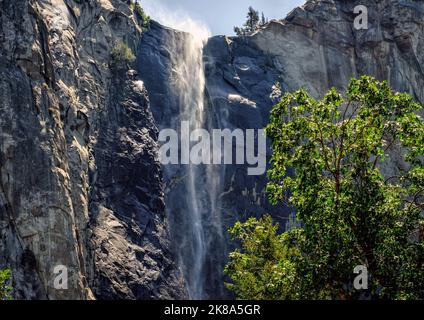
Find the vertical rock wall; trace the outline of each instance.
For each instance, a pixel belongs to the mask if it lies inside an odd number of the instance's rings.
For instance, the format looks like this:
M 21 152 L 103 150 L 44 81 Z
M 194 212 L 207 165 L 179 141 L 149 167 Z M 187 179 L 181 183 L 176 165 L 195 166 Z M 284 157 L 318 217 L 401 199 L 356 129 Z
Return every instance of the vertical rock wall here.
M 111 58 L 111 51 L 115 43 L 123 40 L 135 53 L 142 32 L 138 18 L 130 8 L 127 1 L 109 0 L 89 1 L 57 0 L 45 1 L 25 0 L 11 1 L 1 0 L 0 6 L 0 267 L 11 266 L 16 298 L 31 299 L 125 299 L 184 298 L 185 291 L 173 257 L 169 250 L 169 238 L 166 225 L 160 167 L 157 159 L 157 130 L 150 112 L 147 93 L 136 72 L 127 67 L 117 68 Z M 67 266 L 69 279 L 67 290 L 55 290 L 54 285 L 54 268 L 59 265 Z

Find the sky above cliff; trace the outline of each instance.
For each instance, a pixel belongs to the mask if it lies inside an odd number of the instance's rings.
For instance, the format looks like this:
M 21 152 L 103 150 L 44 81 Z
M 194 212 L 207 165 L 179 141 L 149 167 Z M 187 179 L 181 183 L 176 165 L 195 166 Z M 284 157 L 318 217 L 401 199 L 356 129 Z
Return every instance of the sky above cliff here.
M 242 25 L 246 19 L 247 8 L 251 6 L 260 12 L 264 12 L 265 16 L 271 19 L 280 19 L 284 17 L 294 8 L 305 3 L 305 0 L 200 0 L 139 0 L 147 13 L 155 20 L 165 25 L 183 30 L 192 32 L 194 28 L 203 34 L 209 30 L 212 35 L 234 35 L 233 27 Z

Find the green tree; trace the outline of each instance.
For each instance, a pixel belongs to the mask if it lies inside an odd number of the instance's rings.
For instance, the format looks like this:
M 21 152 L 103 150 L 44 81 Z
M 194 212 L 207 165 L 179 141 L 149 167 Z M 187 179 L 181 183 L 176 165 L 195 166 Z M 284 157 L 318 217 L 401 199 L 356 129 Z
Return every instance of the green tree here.
M 229 231 L 233 239 L 242 242 L 242 250 L 237 249 L 230 254 L 230 262 L 225 269 L 225 273 L 231 277 L 234 283 L 226 283 L 227 288 L 234 292 L 239 299 L 253 299 L 258 300 L 281 299 L 285 299 L 293 297 L 297 295 L 298 289 L 296 285 L 296 270 L 291 258 L 300 254 L 297 248 L 289 247 L 286 242 L 288 234 L 277 235 L 278 225 L 274 225 L 271 216 L 266 216 L 259 220 L 252 218 L 244 223 L 237 222 Z
M 11 296 L 12 288 L 10 285 L 11 275 L 11 271 L 8 269 L 4 270 L 0 270 L 0 300 L 7 300 L 11 299 Z
M 291 250 L 297 250 L 302 254 L 285 256 L 277 263 L 292 263 L 294 267 L 298 292 L 288 298 L 315 299 L 319 298 L 338 299 L 357 299 L 363 292 L 355 290 L 352 285 L 355 275 L 352 270 L 358 265 L 364 265 L 369 273 L 369 285 L 368 294 L 373 298 L 402 299 L 413 299 L 424 298 L 424 221 L 422 216 L 424 183 L 423 153 L 424 149 L 424 125 L 417 111 L 423 108 L 407 94 L 394 92 L 386 82 L 379 82 L 367 76 L 357 79 L 352 79 L 344 96 L 340 94 L 333 88 L 320 100 L 316 100 L 304 90 L 286 94 L 272 110 L 270 122 L 266 131 L 271 140 L 273 151 L 267 189 L 272 203 L 283 203 L 295 209 L 302 227 L 284 233 L 285 245 Z M 393 176 L 383 176 L 381 169 L 389 165 L 393 170 Z M 238 272 L 246 272 L 251 269 L 240 263 Z M 236 288 L 241 280 L 230 274 Z M 251 292 L 251 296 L 244 294 L 243 298 L 256 298 L 257 292 Z
M 268 20 L 265 16 L 263 12 L 261 14 L 261 20 L 260 24 L 261 26 L 265 25 L 268 21 Z
M 260 21 L 259 12 L 255 10 L 251 6 L 248 8 L 248 12 L 246 17 L 247 19 L 242 28 L 238 27 L 234 27 L 234 31 L 238 36 L 242 36 L 249 35 L 256 31 L 259 27 L 260 25 Z

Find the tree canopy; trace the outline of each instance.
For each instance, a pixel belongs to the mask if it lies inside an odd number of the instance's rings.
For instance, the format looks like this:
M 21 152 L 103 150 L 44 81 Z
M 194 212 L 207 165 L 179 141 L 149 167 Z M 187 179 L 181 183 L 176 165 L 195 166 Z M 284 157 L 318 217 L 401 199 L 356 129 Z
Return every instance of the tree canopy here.
M 280 102 L 274 106 L 266 131 L 272 143 L 273 151 L 267 191 L 272 204 L 283 203 L 295 211 L 301 226 L 280 234 L 269 218 L 239 223 L 230 231 L 233 237 L 241 242 L 241 248 L 232 253 L 226 270 L 233 282 L 227 286 L 241 299 L 265 299 L 353 299 L 368 296 L 372 298 L 403 299 L 424 298 L 424 229 L 423 208 L 424 174 L 423 160 L 424 142 L 424 124 L 418 114 L 422 107 L 408 94 L 393 91 L 387 83 L 365 76 L 359 79 L 352 79 L 343 96 L 333 88 L 320 100 L 313 99 L 304 89 L 284 95 Z M 366 267 L 370 284 L 366 291 L 353 288 L 354 270 L 357 265 Z M 262 271 L 254 272 L 254 265 L 263 266 Z M 270 290 L 275 284 L 279 289 Z

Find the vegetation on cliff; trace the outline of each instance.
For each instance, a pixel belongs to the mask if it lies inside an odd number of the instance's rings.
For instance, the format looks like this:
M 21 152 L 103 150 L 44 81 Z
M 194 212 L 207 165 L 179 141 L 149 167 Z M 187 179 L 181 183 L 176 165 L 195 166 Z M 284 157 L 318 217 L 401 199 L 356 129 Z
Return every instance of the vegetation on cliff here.
M 11 272 L 8 268 L 4 270 L 0 270 L 0 300 L 7 300 L 11 299 L 12 288 L 10 284 L 11 278 Z
M 112 61 L 113 65 L 118 67 L 126 65 L 135 61 L 136 58 L 132 50 L 128 46 L 127 44 L 121 41 L 120 41 L 115 44 L 115 45 L 112 50 Z
M 260 18 L 259 14 L 260 13 L 250 6 L 248 9 L 248 12 L 246 18 L 247 19 L 245 23 L 244 23 L 242 27 L 235 26 L 234 28 L 234 32 L 235 32 L 237 36 L 244 36 L 249 35 L 253 33 L 268 22 L 269 21 L 265 18 L 264 13 L 262 13 Z
M 145 12 L 141 5 L 136 1 L 134 1 L 130 0 L 130 7 L 134 13 L 136 17 L 141 23 L 143 30 L 147 30 L 150 26 L 150 18 Z

